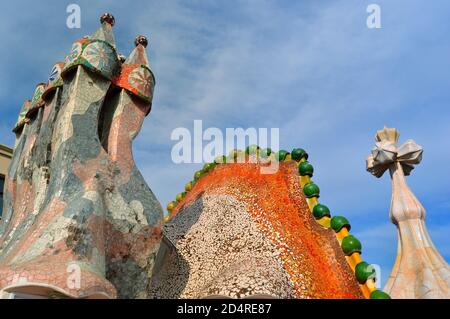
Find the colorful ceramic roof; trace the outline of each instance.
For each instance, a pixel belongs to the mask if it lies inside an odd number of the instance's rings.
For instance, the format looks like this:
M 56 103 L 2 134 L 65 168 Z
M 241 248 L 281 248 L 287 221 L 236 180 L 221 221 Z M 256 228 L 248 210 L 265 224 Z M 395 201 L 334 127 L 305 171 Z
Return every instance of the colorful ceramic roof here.
M 62 73 L 63 77 L 71 70 L 77 66 L 81 65 L 102 76 L 108 79 L 111 79 L 119 73 L 120 63 L 116 50 L 115 39 L 112 30 L 114 23 L 114 18 L 110 15 L 105 14 L 100 18 L 101 26 L 94 34 L 82 38 L 76 41 L 73 45 L 70 53 L 65 60 L 65 66 Z
M 121 69 L 120 75 L 114 78 L 113 79 L 113 83 L 117 86 L 125 89 L 132 94 L 148 102 L 151 102 L 155 83 L 155 79 L 149 65 L 146 49 L 148 42 L 147 38 L 143 36 L 138 36 L 135 40 L 135 48 L 123 63 Z
M 117 56 L 112 28 L 115 19 L 108 14 L 101 17 L 102 27 L 91 36 L 76 41 L 65 65 L 58 62 L 52 69 L 47 85 L 41 84 L 36 88 L 33 99 L 25 103 L 19 115 L 15 148 L 8 174 L 5 178 L 4 209 L 0 229 L 0 292 L 48 297 L 99 298 L 148 298 L 148 287 L 153 267 L 153 260 L 159 247 L 163 214 L 161 206 L 135 165 L 131 150 L 133 140 L 139 132 L 150 104 L 112 86 L 111 78 L 117 75 L 121 65 Z M 129 60 L 147 66 L 142 38 Z M 79 285 L 68 285 L 67 281 L 71 266 L 80 269 Z M 105 132 L 105 145 L 101 140 L 100 132 Z M 37 106 L 35 113 L 29 111 Z
M 45 89 L 42 95 L 42 99 L 45 100 L 47 96 L 57 88 L 62 86 L 63 85 L 63 81 L 61 75 L 62 71 L 64 68 L 64 62 L 59 62 L 55 63 L 50 72 Z
M 326 206 L 319 203 L 320 189 L 311 179 L 314 172 L 313 166 L 307 161 L 308 155 L 303 149 L 297 148 L 290 153 L 284 150 L 274 153 L 269 149 L 261 150 L 258 146 L 252 145 L 245 152 L 236 150 L 230 153 L 229 157 L 219 157 L 212 163 L 206 163 L 202 170 L 195 172 L 194 179 L 186 184 L 185 191 L 178 194 L 175 200 L 169 203 L 167 207 L 169 215 L 166 219 L 166 223 L 170 223 L 178 214 L 186 214 L 185 210 L 204 192 L 210 192 L 216 188 L 223 192 L 231 194 L 246 202 L 246 196 L 250 196 L 257 189 L 262 187 L 265 191 L 254 194 L 258 199 L 256 204 L 249 205 L 249 211 L 252 212 L 252 207 L 260 207 L 251 215 L 258 220 L 263 219 L 271 225 L 267 229 L 267 236 L 272 237 L 272 231 L 283 237 L 280 244 L 291 252 L 285 256 L 285 266 L 294 279 L 299 276 L 299 263 L 294 259 L 298 256 L 306 256 L 309 264 L 314 264 L 314 269 L 322 268 L 321 272 L 324 277 L 334 277 L 357 282 L 364 297 L 376 299 L 389 298 L 387 294 L 377 289 L 375 283 L 375 270 L 371 265 L 361 259 L 362 246 L 359 240 L 349 233 L 351 227 L 349 221 L 343 216 L 331 216 L 330 209 Z M 318 240 L 337 241 L 347 262 L 354 274 L 354 279 L 342 278 L 342 273 L 334 272 L 329 269 L 331 265 L 327 257 L 321 256 L 326 246 Z M 298 201 L 306 201 L 311 215 L 322 228 L 331 230 L 336 234 L 334 239 L 327 238 L 319 229 L 299 226 L 309 217 L 299 217 Z M 316 287 L 321 285 L 324 280 L 322 289 L 331 291 L 326 297 L 331 298 L 342 296 L 345 291 L 345 285 L 339 286 L 336 282 L 336 287 L 333 291 L 333 278 L 320 279 L 312 275 L 313 270 L 302 269 L 314 278 Z M 280 169 L 276 174 L 259 174 L 258 167 L 271 161 L 279 161 Z M 293 174 L 297 175 L 298 184 L 292 183 L 286 189 L 285 182 L 291 178 Z M 305 285 L 304 280 L 299 280 L 299 287 Z M 350 298 L 352 289 L 344 298 Z M 326 295 L 313 295 L 313 297 L 323 297 Z M 301 193 L 296 193 L 296 188 L 301 189 Z M 305 255 L 306 246 L 310 254 Z M 242 163 L 235 163 L 239 158 Z

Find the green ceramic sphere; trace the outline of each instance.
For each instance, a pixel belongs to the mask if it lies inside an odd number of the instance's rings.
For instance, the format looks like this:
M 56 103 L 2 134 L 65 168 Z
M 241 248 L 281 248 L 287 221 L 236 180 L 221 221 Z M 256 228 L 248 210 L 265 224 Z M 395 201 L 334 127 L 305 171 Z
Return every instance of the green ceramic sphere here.
M 234 149 L 230 151 L 229 154 L 229 158 L 233 158 L 235 159 L 237 158 L 239 154 L 239 150 L 238 149 Z
M 355 275 L 357 279 L 360 284 L 364 284 L 369 278 L 375 278 L 376 273 L 375 270 L 372 265 L 371 265 L 366 262 L 362 261 L 363 262 L 358 263 L 355 268 Z
M 205 172 L 208 172 L 212 170 L 215 166 L 215 164 L 213 163 L 206 163 L 203 168 L 202 170 Z
M 361 253 L 362 249 L 362 246 L 360 242 L 357 238 L 352 235 L 347 235 L 342 241 L 341 246 L 345 255 L 349 256 L 354 253 L 356 252 Z
M 313 215 L 316 219 L 320 219 L 326 216 L 331 217 L 331 215 L 330 211 L 328 207 L 322 204 L 316 204 L 313 209 Z
M 203 171 L 197 171 L 196 173 L 195 171 L 194 177 L 194 181 L 196 181 L 202 177 L 203 173 Z
M 225 164 L 226 162 L 227 157 L 225 156 L 219 156 L 215 158 L 214 163 L 219 164 Z
M 382 291 L 378 290 L 373 290 L 370 295 L 370 299 L 391 299 L 391 297 L 386 293 Z
M 247 147 L 245 152 L 250 155 L 257 154 L 258 150 L 259 150 L 259 146 L 255 144 L 252 144 Z
M 301 176 L 307 176 L 312 177 L 313 175 L 314 169 L 312 165 L 307 161 L 305 161 L 301 163 L 300 164 L 298 168 L 300 177 Z
M 187 193 L 186 192 L 182 192 L 178 194 L 177 193 L 176 200 L 178 202 L 182 201 L 185 197 Z
M 305 185 L 303 190 L 306 197 L 309 198 L 315 197 L 319 197 L 320 193 L 320 190 L 318 186 L 312 182 L 310 182 Z
M 271 148 L 266 148 L 260 151 L 260 156 L 264 158 L 265 158 L 269 157 L 272 153 L 272 152 Z
M 306 161 L 308 159 L 308 155 L 304 149 L 298 148 L 294 148 L 292 151 L 291 155 L 293 160 L 298 161 L 300 161 L 303 157 Z
M 230 151 L 227 161 L 229 163 L 240 163 L 245 161 L 245 152 L 241 150 L 233 149 L 235 150 Z
M 277 158 L 279 162 L 280 160 L 280 162 L 285 160 L 287 155 L 290 153 L 284 150 L 279 150 L 277 153 Z
M 193 186 L 193 184 L 191 181 L 185 184 L 185 191 L 188 192 L 191 190 L 192 190 Z
M 172 212 L 172 210 L 176 207 L 177 203 L 176 201 L 171 201 L 167 206 L 167 211 Z
M 341 216 L 334 216 L 331 220 L 330 226 L 336 233 L 340 231 L 343 227 L 346 227 L 349 232 L 351 228 L 351 226 L 349 222 L 345 217 Z

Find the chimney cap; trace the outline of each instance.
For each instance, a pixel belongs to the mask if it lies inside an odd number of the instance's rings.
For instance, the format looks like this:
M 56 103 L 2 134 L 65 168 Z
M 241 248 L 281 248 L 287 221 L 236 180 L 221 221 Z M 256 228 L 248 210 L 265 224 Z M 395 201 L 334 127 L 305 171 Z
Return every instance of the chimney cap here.
M 148 43 L 148 41 L 147 37 L 143 36 L 144 35 L 140 35 L 136 37 L 134 42 L 136 47 L 137 46 L 140 44 L 145 47 L 147 47 Z
M 109 13 L 105 13 L 100 17 L 100 21 L 102 24 L 106 22 L 112 26 L 114 26 L 115 22 L 115 19 L 113 15 Z

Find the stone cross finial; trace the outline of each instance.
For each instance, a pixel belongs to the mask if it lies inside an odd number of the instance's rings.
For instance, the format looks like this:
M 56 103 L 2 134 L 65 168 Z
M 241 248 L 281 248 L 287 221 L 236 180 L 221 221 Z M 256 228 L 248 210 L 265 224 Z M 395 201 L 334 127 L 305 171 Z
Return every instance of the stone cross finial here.
M 379 179 L 388 168 L 392 179 L 392 195 L 390 213 L 391 220 L 397 226 L 399 239 L 397 257 L 389 279 L 384 289 L 388 293 L 394 298 L 450 298 L 450 268 L 434 246 L 428 233 L 425 223 L 425 209 L 410 189 L 406 182 L 405 176 L 409 175 L 416 164 L 421 163 L 423 148 L 410 139 L 400 146 L 397 146 L 399 134 L 395 128 L 385 128 L 377 132 L 375 137 L 376 143 L 367 159 L 367 170 Z
M 372 155 L 369 156 L 367 160 L 367 170 L 378 178 L 382 176 L 386 170 L 397 162 L 401 164 L 404 173 L 407 177 L 414 167 L 415 164 L 419 164 L 421 162 L 423 150 L 421 146 L 417 144 L 412 140 L 408 140 L 399 147 L 397 145 L 399 134 L 397 130 L 393 128 L 385 128 L 382 130 L 378 131 L 375 137 L 376 143 L 372 150 Z

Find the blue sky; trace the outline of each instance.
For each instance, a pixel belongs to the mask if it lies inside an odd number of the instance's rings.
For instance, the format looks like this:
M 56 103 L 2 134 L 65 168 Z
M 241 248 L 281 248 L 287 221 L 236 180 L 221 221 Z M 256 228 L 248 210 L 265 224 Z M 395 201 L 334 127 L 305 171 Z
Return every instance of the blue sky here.
M 180 191 L 200 164 L 173 165 L 170 156 L 171 146 L 170 134 L 175 127 L 193 128 L 193 119 L 202 119 L 204 127 L 280 127 L 280 147 L 290 150 L 294 147 L 306 148 L 316 172 L 313 180 L 321 187 L 321 201 L 329 206 L 333 213 L 345 215 L 352 224 L 352 231 L 362 242 L 364 260 L 381 265 L 383 284 L 394 262 L 396 251 L 396 230 L 388 218 L 391 189 L 389 174 L 378 180 L 365 171 L 365 159 L 373 145 L 375 132 L 385 125 L 398 128 L 401 142 L 411 138 L 424 147 L 424 159 L 408 179 L 409 185 L 427 209 L 427 225 L 435 244 L 448 261 L 450 257 L 449 233 L 450 189 L 450 140 L 450 39 L 448 35 L 450 2 L 445 0 L 417 1 L 398 0 L 268 1 L 261 0 L 247 1 L 28 1 L 16 0 L 3 3 L 0 15 L 0 31 L 2 42 L 0 55 L 0 143 L 13 145 L 13 135 L 10 131 L 23 100 L 30 98 L 36 83 L 44 81 L 53 63 L 64 58 L 75 39 L 95 31 L 101 12 L 112 12 L 116 18 L 115 33 L 119 52 L 127 54 L 132 50 L 134 35 L 143 34 L 149 37 L 149 59 L 157 80 L 152 111 L 134 145 L 134 153 L 138 166 L 163 206 Z M 381 5 L 382 29 L 366 28 L 366 8 L 371 2 Z M 72 2 L 81 6 L 81 29 L 67 29 L 66 24 L 66 8 Z

